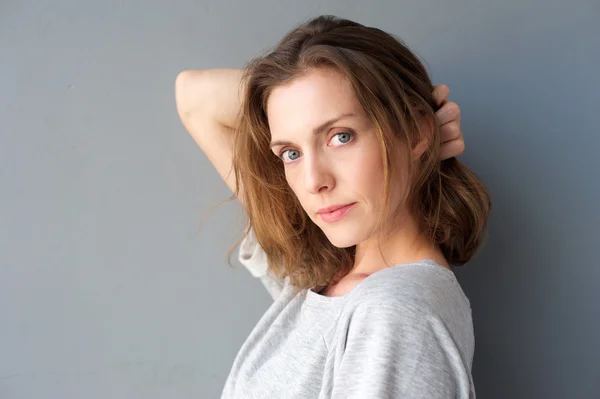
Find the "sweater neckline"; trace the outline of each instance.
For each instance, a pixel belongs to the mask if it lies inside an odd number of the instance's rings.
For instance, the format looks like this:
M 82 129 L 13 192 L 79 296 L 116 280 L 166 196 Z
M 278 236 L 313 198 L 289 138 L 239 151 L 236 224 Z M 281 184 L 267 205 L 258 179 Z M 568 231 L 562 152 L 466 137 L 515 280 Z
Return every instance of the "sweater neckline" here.
M 395 265 L 372 273 L 360 282 L 349 292 L 340 296 L 327 296 L 320 294 L 315 291 L 316 287 L 309 288 L 306 293 L 305 303 L 309 306 L 313 307 L 332 306 L 338 305 L 344 303 L 351 294 L 364 283 L 380 273 L 385 273 L 409 265 L 421 265 L 430 266 L 435 268 L 452 279 L 456 278 L 453 271 L 439 264 L 431 259 L 424 259 L 424 260 L 402 264 Z

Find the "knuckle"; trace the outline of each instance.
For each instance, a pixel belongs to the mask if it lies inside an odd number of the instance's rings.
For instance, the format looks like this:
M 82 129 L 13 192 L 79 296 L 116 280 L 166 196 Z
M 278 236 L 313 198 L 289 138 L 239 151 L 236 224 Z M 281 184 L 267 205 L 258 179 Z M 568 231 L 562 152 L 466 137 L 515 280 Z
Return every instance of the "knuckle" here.
M 448 124 L 447 125 L 448 134 L 452 137 L 450 138 L 458 138 L 460 135 L 460 129 L 457 123 L 453 122 Z
M 456 102 L 449 102 L 447 105 L 450 114 L 458 116 L 460 115 L 460 108 Z

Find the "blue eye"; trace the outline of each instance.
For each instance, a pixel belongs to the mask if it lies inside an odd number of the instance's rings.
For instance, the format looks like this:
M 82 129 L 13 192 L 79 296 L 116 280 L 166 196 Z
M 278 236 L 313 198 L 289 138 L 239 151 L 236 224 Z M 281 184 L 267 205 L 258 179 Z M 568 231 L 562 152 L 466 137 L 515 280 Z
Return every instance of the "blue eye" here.
M 279 154 L 279 158 L 283 160 L 285 164 L 286 163 L 290 163 L 296 160 L 300 156 L 300 152 L 298 150 L 290 149 L 286 149 Z M 351 141 L 356 133 L 350 132 L 340 132 L 333 135 L 333 137 L 338 137 L 341 144 L 336 146 L 344 145 Z M 289 153 L 288 158 L 289 160 L 284 159 L 284 154 Z
M 299 151 L 295 150 L 284 150 L 286 151 L 282 151 L 279 156 L 282 160 L 283 158 L 283 154 L 290 152 L 293 153 L 297 153 L 296 158 L 291 158 L 290 156 L 290 160 L 293 161 L 299 156 Z
M 347 140 L 345 141 L 341 141 L 343 145 L 344 144 L 348 142 L 349 142 L 352 137 L 352 134 L 348 132 L 339 132 L 341 133 L 337 133 L 334 137 L 341 137 L 346 136 L 347 138 Z

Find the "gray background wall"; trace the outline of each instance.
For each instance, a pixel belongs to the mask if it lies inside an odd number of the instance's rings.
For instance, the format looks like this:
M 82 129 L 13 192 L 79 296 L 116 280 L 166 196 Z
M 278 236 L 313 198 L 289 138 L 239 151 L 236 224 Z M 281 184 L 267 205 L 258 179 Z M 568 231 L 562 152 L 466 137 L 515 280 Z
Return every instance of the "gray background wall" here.
M 203 213 L 230 193 L 178 120 L 174 102 L 174 78 L 180 70 L 244 65 L 253 55 L 274 44 L 288 29 L 305 18 L 327 12 L 398 34 L 428 62 L 434 81 L 449 84 L 452 99 L 461 105 L 467 150 L 462 159 L 483 177 L 495 199 L 487 246 L 482 255 L 457 274 L 472 304 L 476 337 L 474 376 L 479 398 L 600 398 L 600 301 L 597 250 L 600 243 L 599 119 L 600 5 L 598 1 L 515 0 L 486 2 L 426 0 L 394 1 L 207 1 L 1 1 L 0 6 L 0 393 L 0 398 L 217 398 L 238 348 L 270 303 L 268 293 L 245 270 L 226 267 L 225 253 L 238 236 L 242 218 L 235 202 L 219 208 L 197 234 Z

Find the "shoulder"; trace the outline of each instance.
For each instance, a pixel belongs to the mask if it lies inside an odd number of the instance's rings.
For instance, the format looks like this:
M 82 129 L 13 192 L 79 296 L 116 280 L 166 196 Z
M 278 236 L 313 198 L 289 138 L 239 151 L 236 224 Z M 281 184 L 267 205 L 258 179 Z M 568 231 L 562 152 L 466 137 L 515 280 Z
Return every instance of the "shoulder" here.
M 414 263 L 394 266 L 374 273 L 358 282 L 356 286 L 348 295 L 345 311 L 356 314 L 362 314 L 372 318 L 379 317 L 388 320 L 405 320 L 411 316 L 415 317 L 420 316 L 431 315 L 444 319 L 455 318 L 466 319 L 470 318 L 471 311 L 469 301 L 452 271 L 432 261 L 423 261 Z
M 419 262 L 412 264 L 395 266 L 372 274 L 361 282 L 348 294 L 336 329 L 341 357 L 337 378 L 334 383 L 335 397 L 359 396 L 364 397 L 388 397 L 392 391 L 398 396 L 415 398 L 472 397 L 471 367 L 474 351 L 474 338 L 469 306 L 452 271 L 432 262 Z

